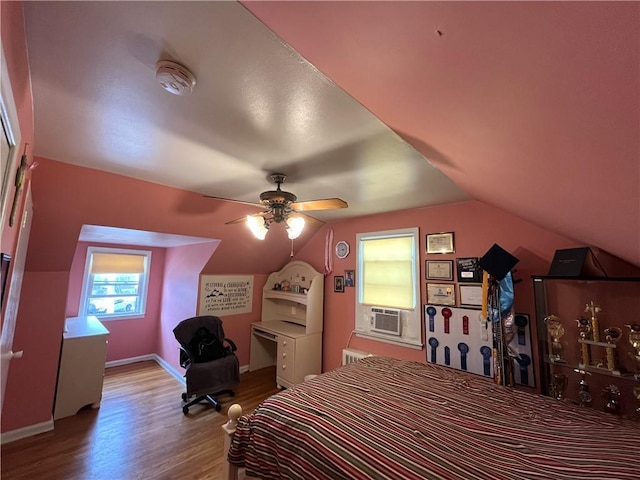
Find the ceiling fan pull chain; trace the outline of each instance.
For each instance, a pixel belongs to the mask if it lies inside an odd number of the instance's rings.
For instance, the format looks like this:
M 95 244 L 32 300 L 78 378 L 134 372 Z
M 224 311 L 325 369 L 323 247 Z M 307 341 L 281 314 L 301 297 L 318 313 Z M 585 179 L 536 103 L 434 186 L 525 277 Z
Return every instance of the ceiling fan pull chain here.
M 294 241 L 295 240 L 291 239 L 291 248 L 290 257 L 293 257 L 294 255 L 293 245 Z

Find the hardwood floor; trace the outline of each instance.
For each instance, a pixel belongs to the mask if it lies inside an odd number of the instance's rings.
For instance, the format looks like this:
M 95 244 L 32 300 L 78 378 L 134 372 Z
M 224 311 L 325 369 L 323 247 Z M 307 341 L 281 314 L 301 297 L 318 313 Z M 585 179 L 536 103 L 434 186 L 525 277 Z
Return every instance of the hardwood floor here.
M 106 369 L 102 405 L 98 410 L 86 409 L 74 416 L 55 421 L 55 430 L 6 444 L 1 447 L 1 480 L 112 480 L 221 479 L 223 437 L 221 427 L 227 421 L 226 412 L 231 403 L 241 403 L 245 412 L 250 412 L 264 399 L 278 391 L 275 382 L 275 367 L 243 374 L 235 398 L 221 396 L 222 410 L 219 414 L 207 404 L 191 407 L 189 415 L 183 415 L 181 397 L 184 386 L 152 360 Z

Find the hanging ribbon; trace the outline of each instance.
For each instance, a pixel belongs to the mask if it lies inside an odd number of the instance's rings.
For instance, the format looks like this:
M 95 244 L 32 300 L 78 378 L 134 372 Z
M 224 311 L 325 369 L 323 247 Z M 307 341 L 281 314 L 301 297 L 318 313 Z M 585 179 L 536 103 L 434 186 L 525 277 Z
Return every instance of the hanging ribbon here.
M 333 238 L 333 229 L 328 229 L 326 236 L 325 243 L 325 276 L 331 275 L 333 268 L 333 258 L 332 254 Z

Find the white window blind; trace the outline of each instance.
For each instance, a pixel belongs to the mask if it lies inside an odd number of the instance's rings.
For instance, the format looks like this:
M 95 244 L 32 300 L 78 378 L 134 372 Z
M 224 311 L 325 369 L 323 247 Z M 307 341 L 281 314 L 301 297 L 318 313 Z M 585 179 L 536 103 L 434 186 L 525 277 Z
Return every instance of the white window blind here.
M 145 265 L 146 255 L 123 254 L 103 253 L 94 253 L 92 257 L 91 274 L 143 274 L 145 271 Z
M 414 287 L 414 245 L 412 236 L 370 239 L 362 241 L 362 276 L 363 280 L 362 297 L 362 304 L 375 305 L 406 309 L 411 309 L 415 308 Z

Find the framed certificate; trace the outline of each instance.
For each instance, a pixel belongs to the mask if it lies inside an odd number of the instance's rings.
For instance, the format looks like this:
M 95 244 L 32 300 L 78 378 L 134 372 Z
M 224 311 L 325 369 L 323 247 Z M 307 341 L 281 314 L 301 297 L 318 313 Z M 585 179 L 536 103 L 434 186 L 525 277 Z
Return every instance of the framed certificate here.
M 453 261 L 451 260 L 438 261 L 426 260 L 425 263 L 425 275 L 426 279 L 431 280 L 438 280 L 453 281 Z
M 444 233 L 428 234 L 426 236 L 426 244 L 427 254 L 440 254 L 455 253 L 454 244 L 454 232 L 448 232 Z
M 479 283 L 482 281 L 482 270 L 479 264 L 479 257 L 468 257 L 466 258 L 457 258 L 456 261 L 457 278 L 458 282 Z
M 460 305 L 461 307 L 476 308 L 481 308 L 483 299 L 482 296 L 482 284 L 474 285 L 476 284 L 458 284 L 459 292 Z
M 455 285 L 453 284 L 427 283 L 427 304 L 438 305 L 455 306 L 456 304 Z

